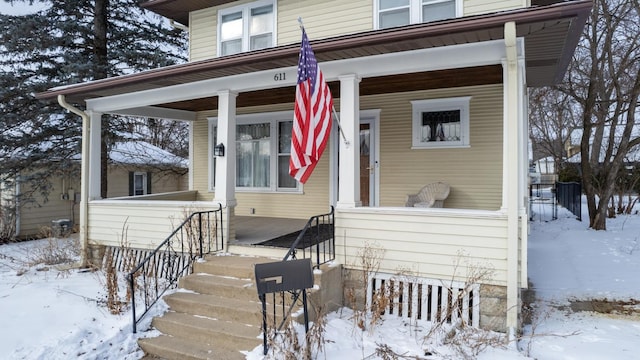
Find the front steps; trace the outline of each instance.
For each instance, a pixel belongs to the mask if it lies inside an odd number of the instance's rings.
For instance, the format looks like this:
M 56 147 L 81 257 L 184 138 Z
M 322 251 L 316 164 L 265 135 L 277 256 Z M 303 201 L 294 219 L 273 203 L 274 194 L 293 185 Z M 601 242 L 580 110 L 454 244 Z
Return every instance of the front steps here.
M 139 344 L 148 358 L 172 360 L 191 359 L 195 360 L 210 359 L 224 360 L 245 359 L 245 355 L 240 351 L 250 351 L 262 344 L 261 329 L 262 320 L 261 305 L 257 295 L 254 276 L 254 267 L 256 263 L 280 261 L 277 259 L 243 256 L 209 256 L 206 261 L 194 264 L 194 273 L 179 280 L 179 291 L 164 297 L 164 301 L 169 305 L 170 310 L 162 316 L 153 319 L 152 326 L 162 333 L 159 337 L 139 339 Z M 325 284 L 335 284 L 337 275 L 340 280 L 339 291 L 342 292 L 340 267 L 323 266 L 322 274 L 316 274 L 314 282 L 318 286 L 323 279 L 330 275 L 331 279 L 325 279 Z M 311 303 L 315 297 L 318 304 L 340 303 L 341 299 L 327 299 L 323 291 L 314 291 L 309 297 Z M 335 288 L 329 293 L 336 293 Z

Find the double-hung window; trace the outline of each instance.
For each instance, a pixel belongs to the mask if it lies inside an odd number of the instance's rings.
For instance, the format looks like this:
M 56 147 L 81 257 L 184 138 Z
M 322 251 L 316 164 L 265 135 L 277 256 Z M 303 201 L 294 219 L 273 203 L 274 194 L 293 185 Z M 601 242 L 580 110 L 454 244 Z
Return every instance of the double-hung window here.
M 381 29 L 411 24 L 429 22 L 457 17 L 461 15 L 462 0 L 376 0 L 377 10 L 376 18 L 377 22 L 377 28 Z
M 464 147 L 469 146 L 469 107 L 470 97 L 458 97 L 456 98 L 412 101 L 413 114 L 412 127 L 413 138 L 412 145 L 413 148 L 432 148 L 455 147 Z
M 300 184 L 289 175 L 289 165 L 291 142 L 292 120 L 293 114 L 289 112 L 274 113 L 238 116 L 237 120 L 235 144 L 236 148 L 236 191 L 286 192 L 295 192 L 300 191 Z M 209 153 L 212 160 L 209 164 L 211 168 L 210 177 L 210 189 L 214 190 L 215 166 L 215 159 L 212 155 L 214 145 L 218 142 L 215 137 L 217 120 L 211 118 L 209 123 L 210 129 Z
M 220 10 L 218 16 L 218 55 L 221 56 L 234 54 L 242 52 L 267 48 L 275 46 L 275 36 L 274 32 L 275 26 L 275 8 L 274 1 L 270 0 L 264 0 L 238 6 L 227 9 Z

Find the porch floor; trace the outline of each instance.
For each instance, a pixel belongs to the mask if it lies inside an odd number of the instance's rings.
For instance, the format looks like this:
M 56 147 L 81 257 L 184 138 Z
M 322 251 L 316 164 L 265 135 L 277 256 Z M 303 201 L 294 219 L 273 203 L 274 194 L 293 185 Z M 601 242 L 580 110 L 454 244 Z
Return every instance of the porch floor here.
M 300 230 L 302 230 L 308 220 L 304 219 L 279 218 L 252 216 L 235 216 L 234 220 L 236 229 L 236 239 L 230 243 L 233 245 L 254 245 L 287 234 Z

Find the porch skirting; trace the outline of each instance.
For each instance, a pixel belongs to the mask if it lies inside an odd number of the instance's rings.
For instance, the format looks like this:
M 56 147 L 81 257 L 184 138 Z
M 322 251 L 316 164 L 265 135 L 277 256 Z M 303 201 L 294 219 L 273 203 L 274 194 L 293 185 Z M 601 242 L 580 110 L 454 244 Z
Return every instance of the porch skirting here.
M 362 270 L 350 269 L 344 269 L 344 305 L 353 309 L 361 311 L 367 309 L 374 311 L 384 311 L 385 315 L 401 317 L 413 321 L 419 320 L 434 322 L 454 323 L 461 321 L 468 325 L 488 330 L 506 333 L 507 289 L 503 286 L 459 283 L 418 277 L 408 274 L 398 274 L 368 273 Z M 379 303 L 386 303 L 383 309 L 375 309 Z M 387 298 L 380 302 L 381 296 Z

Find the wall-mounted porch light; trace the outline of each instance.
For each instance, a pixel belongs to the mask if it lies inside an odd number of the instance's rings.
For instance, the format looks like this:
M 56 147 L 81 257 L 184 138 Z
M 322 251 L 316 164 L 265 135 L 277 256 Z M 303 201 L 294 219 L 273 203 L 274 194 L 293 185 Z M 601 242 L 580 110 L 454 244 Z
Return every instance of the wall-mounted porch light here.
M 220 157 L 223 157 L 225 152 L 225 148 L 223 144 L 221 143 L 218 144 L 214 146 L 214 152 L 213 150 L 214 156 Z

